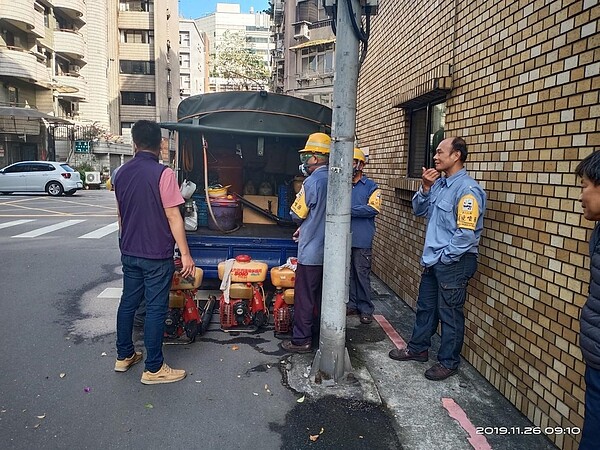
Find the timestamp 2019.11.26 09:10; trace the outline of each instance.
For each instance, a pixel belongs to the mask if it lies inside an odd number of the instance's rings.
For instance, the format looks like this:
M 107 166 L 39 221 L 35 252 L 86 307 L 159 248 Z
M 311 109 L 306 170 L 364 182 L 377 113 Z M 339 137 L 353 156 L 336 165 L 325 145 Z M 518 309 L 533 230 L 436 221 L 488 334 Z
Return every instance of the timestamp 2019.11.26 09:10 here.
M 581 429 L 577 427 L 547 427 L 527 426 L 523 427 L 517 426 L 492 426 L 488 427 L 476 427 L 476 434 L 481 435 L 538 435 L 542 434 L 549 435 L 553 434 L 558 435 L 567 434 L 576 435 L 581 433 Z

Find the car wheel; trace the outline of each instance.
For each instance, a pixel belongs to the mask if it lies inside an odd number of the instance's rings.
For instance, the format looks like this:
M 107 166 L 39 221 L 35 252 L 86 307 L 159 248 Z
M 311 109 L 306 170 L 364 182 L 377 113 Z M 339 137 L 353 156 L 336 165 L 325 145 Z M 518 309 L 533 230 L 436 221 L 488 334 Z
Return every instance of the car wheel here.
M 11 192 L 1 192 L 2 195 L 10 195 L 13 193 Z
M 76 192 L 76 190 L 70 190 L 72 191 L 68 191 L 64 193 L 67 196 L 73 196 Z
M 62 186 L 59 182 L 55 181 L 51 181 L 46 187 L 46 192 L 51 196 L 55 196 L 53 197 L 59 196 L 63 194 L 64 190 Z

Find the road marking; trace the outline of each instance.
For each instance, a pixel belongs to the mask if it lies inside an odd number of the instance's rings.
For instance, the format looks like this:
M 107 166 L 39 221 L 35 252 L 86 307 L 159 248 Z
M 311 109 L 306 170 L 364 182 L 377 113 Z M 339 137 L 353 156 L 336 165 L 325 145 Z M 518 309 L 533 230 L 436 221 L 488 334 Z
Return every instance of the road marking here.
M 406 348 L 407 346 L 406 342 L 402 338 L 399 334 L 387 320 L 383 315 L 375 315 L 372 317 L 376 320 L 395 346 L 400 349 Z
M 448 412 L 449 416 L 456 420 L 459 424 L 470 436 L 468 440 L 472 447 L 476 450 L 491 450 L 492 448 L 485 437 L 486 436 L 476 434 L 476 429 L 462 408 L 451 398 L 442 398 L 442 405 Z
M 122 288 L 106 288 L 96 297 L 99 298 L 109 298 L 113 299 L 117 298 L 121 298 L 122 294 Z
M 99 229 L 81 236 L 78 238 L 83 239 L 98 239 L 114 232 L 118 230 L 118 222 L 114 222 Z
M 28 238 L 37 237 L 41 235 L 45 234 L 80 223 L 86 220 L 68 220 L 63 222 L 62 222 L 49 226 L 40 228 L 36 230 L 18 235 L 12 236 L 12 238 Z
M 13 226 L 15 226 L 30 222 L 35 221 L 32 219 L 28 219 L 30 220 L 17 220 L 0 224 L 0 229 L 7 228 Z

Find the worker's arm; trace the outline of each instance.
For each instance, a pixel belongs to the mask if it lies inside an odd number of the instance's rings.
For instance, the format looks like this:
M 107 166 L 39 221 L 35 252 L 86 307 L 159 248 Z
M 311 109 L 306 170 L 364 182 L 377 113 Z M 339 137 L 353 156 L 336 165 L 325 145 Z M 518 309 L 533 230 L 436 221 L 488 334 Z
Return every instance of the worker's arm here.
M 164 209 L 169 225 L 172 234 L 181 253 L 182 268 L 180 272 L 183 277 L 193 276 L 195 273 L 195 264 L 190 252 L 186 237 L 184 223 L 178 206 L 173 207 L 168 207 Z

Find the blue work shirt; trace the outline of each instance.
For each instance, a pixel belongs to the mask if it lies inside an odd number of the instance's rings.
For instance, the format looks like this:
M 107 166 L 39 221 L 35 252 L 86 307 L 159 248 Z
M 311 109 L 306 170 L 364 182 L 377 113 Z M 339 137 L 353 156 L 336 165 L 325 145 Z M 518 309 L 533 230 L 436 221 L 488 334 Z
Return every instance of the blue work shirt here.
M 314 170 L 310 176 L 306 178 L 299 193 L 298 194 L 290 212 L 292 218 L 294 222 L 300 225 L 299 239 L 298 244 L 298 263 L 305 265 L 323 265 L 326 214 L 328 166 L 321 166 Z
M 478 253 L 478 246 L 483 226 L 483 220 L 486 204 L 486 193 L 473 178 L 468 175 L 465 169 L 461 170 L 450 177 L 439 177 L 426 195 L 422 191 L 422 187 L 415 193 L 412 199 L 412 204 L 415 215 L 421 217 L 425 216 L 428 220 L 424 247 L 421 264 L 426 267 L 430 267 L 439 262 L 446 264 L 457 261 L 465 253 Z
M 381 198 L 381 193 L 377 185 L 374 181 L 364 175 L 355 183 L 353 183 L 351 205 L 351 221 L 352 243 L 352 248 L 371 248 L 373 239 L 375 232 L 375 216 L 380 212 Z

